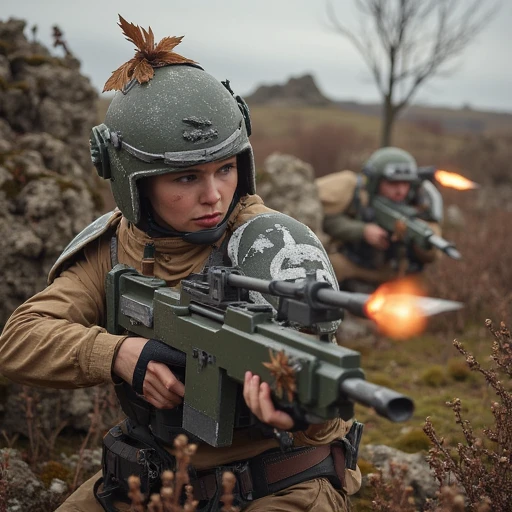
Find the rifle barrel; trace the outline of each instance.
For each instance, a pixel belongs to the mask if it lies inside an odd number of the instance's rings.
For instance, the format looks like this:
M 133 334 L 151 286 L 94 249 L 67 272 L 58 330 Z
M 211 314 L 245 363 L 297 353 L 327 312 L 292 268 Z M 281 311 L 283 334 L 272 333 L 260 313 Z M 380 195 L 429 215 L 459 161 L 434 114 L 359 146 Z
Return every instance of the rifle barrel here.
M 266 281 L 261 279 L 245 276 L 234 274 L 229 274 L 227 282 L 232 286 L 239 288 L 246 288 L 260 293 L 267 294 L 270 292 L 270 281 Z M 295 283 L 288 283 L 292 285 Z
M 375 384 L 359 378 L 347 378 L 341 382 L 341 390 L 350 400 L 373 408 L 381 415 L 394 422 L 400 422 L 410 419 L 414 411 L 414 404 L 412 400 L 406 396 L 388 388 Z
M 448 247 L 445 251 L 446 254 L 453 259 L 460 260 L 462 257 L 459 251 L 457 250 L 453 247 Z
M 444 252 L 453 259 L 460 260 L 462 257 L 459 251 L 455 247 L 454 245 L 443 238 L 434 234 L 429 238 L 429 242 L 436 247 Z
M 437 169 L 436 166 L 425 166 L 423 167 L 419 167 L 417 171 L 420 179 L 425 180 L 435 181 L 435 173 Z
M 267 281 L 250 277 L 231 274 L 228 278 L 228 283 L 232 286 L 250 289 L 265 294 L 271 293 L 271 287 L 281 295 L 300 299 L 304 299 L 305 291 L 304 283 L 295 283 L 284 281 Z M 347 292 L 336 290 L 329 288 L 321 288 L 316 291 L 315 301 L 322 303 L 327 307 L 337 307 L 342 308 L 357 316 L 366 317 L 364 306 L 370 296 L 366 294 Z

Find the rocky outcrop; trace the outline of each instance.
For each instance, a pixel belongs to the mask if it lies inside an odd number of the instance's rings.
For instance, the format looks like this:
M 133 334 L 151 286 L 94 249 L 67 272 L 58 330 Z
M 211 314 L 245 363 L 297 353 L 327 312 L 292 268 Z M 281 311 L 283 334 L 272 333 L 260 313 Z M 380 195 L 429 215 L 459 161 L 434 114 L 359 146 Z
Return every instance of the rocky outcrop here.
M 323 95 L 316 84 L 312 75 L 307 74 L 303 76 L 295 78 L 290 78 L 286 84 L 282 85 L 263 85 L 258 87 L 255 92 L 245 98 L 249 105 L 267 105 L 290 106 L 327 106 L 332 105 L 332 101 Z
M 21 459 L 20 453 L 16 450 L 8 449 L 0 449 L 0 509 L 12 512 L 20 512 L 32 510 L 35 511 L 54 510 L 59 505 L 67 491 L 67 485 L 59 479 L 53 479 L 48 490 L 43 483 L 33 472 L 27 463 Z
M 313 167 L 295 156 L 277 153 L 273 153 L 264 161 L 263 168 L 258 170 L 257 177 L 257 193 L 263 198 L 265 205 L 290 216 L 305 224 L 316 233 L 320 240 L 325 241 L 326 236 L 322 229 L 322 222 L 323 218 L 322 209 L 315 180 L 315 173 Z
M 434 498 L 439 487 L 431 470 L 424 454 L 420 452 L 411 454 L 383 445 L 363 445 L 360 450 L 359 457 L 369 462 L 382 473 L 384 480 L 389 480 L 391 476 L 390 465 L 393 464 L 399 467 L 404 467 L 405 471 L 403 482 L 404 487 L 411 487 L 415 501 L 418 506 L 423 507 L 428 499 Z M 363 485 L 368 485 L 368 477 L 363 477 Z
M 96 122 L 97 101 L 98 95 L 87 78 L 80 74 L 80 63 L 70 53 L 61 58 L 53 56 L 45 47 L 36 42 L 28 41 L 24 34 L 25 21 L 12 19 L 5 22 L 0 21 L 0 237 L 2 241 L 0 248 L 0 295 L 3 299 L 0 305 L 0 328 L 14 309 L 27 298 L 44 287 L 48 269 L 73 236 L 91 222 L 98 213 L 99 197 L 89 155 L 88 136 L 91 128 Z
M 87 78 L 80 73 L 80 63 L 68 51 L 65 57 L 54 57 L 43 45 L 27 40 L 24 34 L 25 21 L 12 19 L 5 22 L 0 21 L 0 238 L 2 242 L 0 246 L 0 330 L 14 309 L 45 286 L 48 270 L 71 239 L 98 216 L 101 204 L 98 194 L 98 178 L 91 164 L 88 139 L 91 127 L 97 124 L 97 108 L 98 94 Z M 38 419 L 44 432 L 55 432 L 61 423 L 76 429 L 87 430 L 94 401 L 93 391 L 77 390 L 71 391 L 39 390 Z M 10 384 L 0 391 L 3 403 L 2 429 L 13 435 L 18 432 L 26 435 L 27 423 L 21 387 Z

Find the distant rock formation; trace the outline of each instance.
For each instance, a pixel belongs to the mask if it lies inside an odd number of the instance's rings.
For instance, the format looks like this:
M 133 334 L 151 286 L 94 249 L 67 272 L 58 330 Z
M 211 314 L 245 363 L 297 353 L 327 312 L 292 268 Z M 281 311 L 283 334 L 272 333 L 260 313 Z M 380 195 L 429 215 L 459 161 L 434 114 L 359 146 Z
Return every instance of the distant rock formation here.
M 262 85 L 252 94 L 244 98 L 249 105 L 268 105 L 291 106 L 329 106 L 333 104 L 331 100 L 324 96 L 316 84 L 312 75 L 308 74 L 297 78 L 290 78 L 286 84 L 282 85 Z
M 90 160 L 88 137 L 91 128 L 96 123 L 98 94 L 87 78 L 80 74 L 80 62 L 68 53 L 62 58 L 54 56 L 41 44 L 27 40 L 24 34 L 26 21 L 11 19 L 5 22 L 0 21 L 0 238 L 3 242 L 0 246 L 0 297 L 0 330 L 12 311 L 22 302 L 44 287 L 48 270 L 69 241 L 95 218 L 100 204 L 97 185 Z

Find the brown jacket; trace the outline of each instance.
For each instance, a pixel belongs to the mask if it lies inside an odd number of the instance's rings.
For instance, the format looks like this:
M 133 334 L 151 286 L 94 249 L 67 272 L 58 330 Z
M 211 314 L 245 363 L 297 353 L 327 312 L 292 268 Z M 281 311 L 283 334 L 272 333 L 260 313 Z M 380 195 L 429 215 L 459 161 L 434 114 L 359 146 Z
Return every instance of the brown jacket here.
M 0 361 L 3 374 L 14 381 L 28 385 L 59 388 L 80 388 L 113 381 L 112 370 L 116 352 L 126 336 L 109 334 L 105 328 L 105 276 L 111 269 L 110 242 L 113 232 L 118 231 L 118 260 L 140 271 L 144 244 L 151 240 L 155 242 L 156 252 L 155 275 L 166 280 L 169 286 L 176 286 L 185 277 L 202 269 L 212 250 L 211 246 L 192 245 L 176 238 L 151 239 L 144 233 L 132 225 L 119 212 L 112 222 L 112 228 L 86 246 L 70 267 L 60 273 L 47 288 L 28 300 L 15 311 L 7 323 L 0 339 Z M 230 446 L 225 448 L 213 448 L 205 444 L 200 446 L 192 464 L 198 469 L 209 468 L 237 460 L 249 458 L 278 445 L 274 439 L 264 439 L 255 431 L 241 431 Z M 339 419 L 295 434 L 295 445 L 327 444 L 345 435 L 349 425 Z M 227 237 L 243 223 L 256 215 L 271 212 L 257 196 L 245 196 L 232 214 L 228 224 Z

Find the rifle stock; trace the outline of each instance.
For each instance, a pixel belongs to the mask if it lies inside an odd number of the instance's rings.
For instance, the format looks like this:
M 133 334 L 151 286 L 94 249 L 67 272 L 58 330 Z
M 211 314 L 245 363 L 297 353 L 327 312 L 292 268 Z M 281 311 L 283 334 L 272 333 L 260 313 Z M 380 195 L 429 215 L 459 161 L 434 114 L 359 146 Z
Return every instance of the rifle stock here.
M 365 382 L 358 352 L 304 334 L 283 324 L 284 319 L 307 325 L 340 315 L 340 304 L 362 309 L 363 304 L 348 293 L 337 292 L 309 279 L 303 285 L 281 281 L 265 281 L 238 275 L 232 269 L 212 268 L 203 274 L 194 275 L 181 283 L 181 292 L 167 286 L 163 280 L 138 274 L 133 268 L 118 264 L 107 276 L 107 330 L 117 334 L 127 331 L 143 337 L 157 339 L 185 354 L 185 394 L 183 406 L 183 429 L 215 447 L 231 445 L 237 396 L 247 370 L 257 374 L 272 387 L 275 402 L 286 410 L 290 407 L 309 423 L 317 423 L 338 417 L 348 420 L 353 416 L 354 401 L 373 407 L 377 412 L 393 421 L 405 421 L 412 415 L 414 407 L 412 400 L 389 389 Z M 277 317 L 271 305 L 253 304 L 243 301 L 246 290 L 254 290 L 281 297 Z M 292 371 L 293 385 L 276 377 L 283 365 Z M 316 302 L 319 296 L 328 301 L 334 297 L 340 302 L 331 306 Z M 273 363 L 274 369 L 266 367 L 263 363 Z

